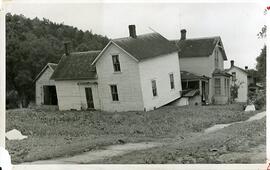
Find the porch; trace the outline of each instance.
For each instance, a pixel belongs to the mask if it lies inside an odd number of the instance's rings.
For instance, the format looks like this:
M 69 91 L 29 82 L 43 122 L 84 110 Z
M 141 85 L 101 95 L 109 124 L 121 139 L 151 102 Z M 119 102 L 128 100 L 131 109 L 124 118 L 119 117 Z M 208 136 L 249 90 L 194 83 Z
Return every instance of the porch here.
M 190 105 L 198 105 L 205 104 L 209 103 L 209 80 L 210 78 L 206 76 L 193 73 L 185 71 L 181 71 L 181 75 L 182 91 L 182 96 L 183 98 L 187 98 L 189 106 Z

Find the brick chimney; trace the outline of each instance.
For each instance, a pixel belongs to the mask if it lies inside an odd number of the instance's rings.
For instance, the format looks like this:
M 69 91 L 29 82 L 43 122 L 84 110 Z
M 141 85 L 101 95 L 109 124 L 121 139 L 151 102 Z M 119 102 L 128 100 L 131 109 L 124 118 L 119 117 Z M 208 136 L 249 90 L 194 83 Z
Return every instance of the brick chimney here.
M 230 63 L 231 63 L 231 67 L 235 66 L 234 65 L 234 60 L 231 60 Z
M 136 30 L 135 25 L 129 25 L 129 31 L 130 37 L 135 38 L 137 37 L 136 32 Z
M 71 42 L 67 41 L 65 43 L 64 41 L 65 54 L 66 56 L 70 54 L 70 46 Z
M 186 29 L 183 29 L 179 32 L 181 32 L 181 39 L 179 40 L 185 40 L 186 38 Z
M 248 70 L 248 66 L 245 66 L 245 70 Z

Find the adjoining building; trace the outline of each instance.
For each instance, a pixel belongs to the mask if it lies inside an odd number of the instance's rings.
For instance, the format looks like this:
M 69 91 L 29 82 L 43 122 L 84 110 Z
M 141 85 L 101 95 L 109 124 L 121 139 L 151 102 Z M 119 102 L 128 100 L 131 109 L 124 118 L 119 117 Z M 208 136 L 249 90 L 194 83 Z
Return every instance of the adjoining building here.
M 236 99 L 234 100 L 237 102 L 247 102 L 248 98 L 248 74 L 247 70 L 243 69 L 239 67 L 234 64 L 234 60 L 231 60 L 231 64 L 230 68 L 226 69 L 226 72 L 232 75 L 231 80 L 232 84 L 238 86 L 238 94 Z

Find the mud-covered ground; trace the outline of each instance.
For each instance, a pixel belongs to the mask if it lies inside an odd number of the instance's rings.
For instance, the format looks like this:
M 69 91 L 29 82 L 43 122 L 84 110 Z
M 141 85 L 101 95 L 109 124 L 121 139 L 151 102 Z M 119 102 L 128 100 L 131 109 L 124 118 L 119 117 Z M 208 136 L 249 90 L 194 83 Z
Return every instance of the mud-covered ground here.
M 105 147 L 110 145 L 141 142 L 145 141 L 150 142 L 162 142 L 161 146 L 156 147 L 145 150 L 135 151 L 124 154 L 124 156 L 117 156 L 106 159 L 102 163 L 168 163 L 173 162 L 175 163 L 220 162 L 217 155 L 221 153 L 222 149 L 219 145 L 220 141 L 227 141 L 225 151 L 222 155 L 231 154 L 235 151 L 233 143 L 237 142 L 241 145 L 247 137 L 246 135 L 250 135 L 250 142 L 245 145 L 257 147 L 262 148 L 265 141 L 265 124 L 261 123 L 255 123 L 254 127 L 261 126 L 254 132 L 255 128 L 248 130 L 248 127 L 253 126 L 254 122 L 261 122 L 256 121 L 241 125 L 236 124 L 229 128 L 236 126 L 246 126 L 242 131 L 238 129 L 225 131 L 227 128 L 218 132 L 204 136 L 199 136 L 207 128 L 217 124 L 222 124 L 246 120 L 260 111 L 244 113 L 241 105 L 235 104 L 233 105 L 184 107 L 168 106 L 149 112 L 130 112 L 112 113 L 97 111 L 50 111 L 29 109 L 15 110 L 11 110 L 7 111 L 7 131 L 13 129 L 17 129 L 21 131 L 23 135 L 27 135 L 29 138 L 19 141 L 6 141 L 6 145 L 14 163 L 30 162 L 39 160 L 54 159 L 61 157 L 69 157 Z M 263 135 L 259 137 L 254 136 L 255 132 Z M 211 151 L 211 148 L 218 148 L 218 151 Z M 210 154 L 209 158 L 204 156 Z M 237 140 L 231 139 L 236 138 Z

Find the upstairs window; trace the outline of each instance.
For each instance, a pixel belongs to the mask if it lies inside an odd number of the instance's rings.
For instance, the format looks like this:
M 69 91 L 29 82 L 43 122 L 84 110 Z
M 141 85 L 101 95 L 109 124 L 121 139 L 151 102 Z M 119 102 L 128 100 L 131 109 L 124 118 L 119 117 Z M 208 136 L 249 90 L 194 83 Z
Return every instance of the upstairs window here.
M 117 87 L 117 85 L 110 85 L 111 89 L 112 100 L 115 101 L 119 101 Z
M 152 80 L 151 82 L 152 86 L 152 92 L 154 97 L 157 96 L 157 91 L 156 80 Z
M 236 81 L 236 72 L 232 72 L 232 80 L 233 82 Z
M 121 70 L 120 66 L 119 55 L 112 55 L 112 59 L 113 63 L 114 72 L 120 72 Z
M 215 54 L 215 68 L 218 68 L 219 67 L 219 63 L 218 50 L 216 48 L 215 52 L 214 56 Z
M 172 72 L 170 75 L 169 73 L 170 83 L 171 89 L 174 89 L 175 87 L 174 80 L 174 76 Z
M 220 95 L 221 93 L 221 82 L 220 78 L 216 78 L 214 79 L 215 83 L 215 94 Z

